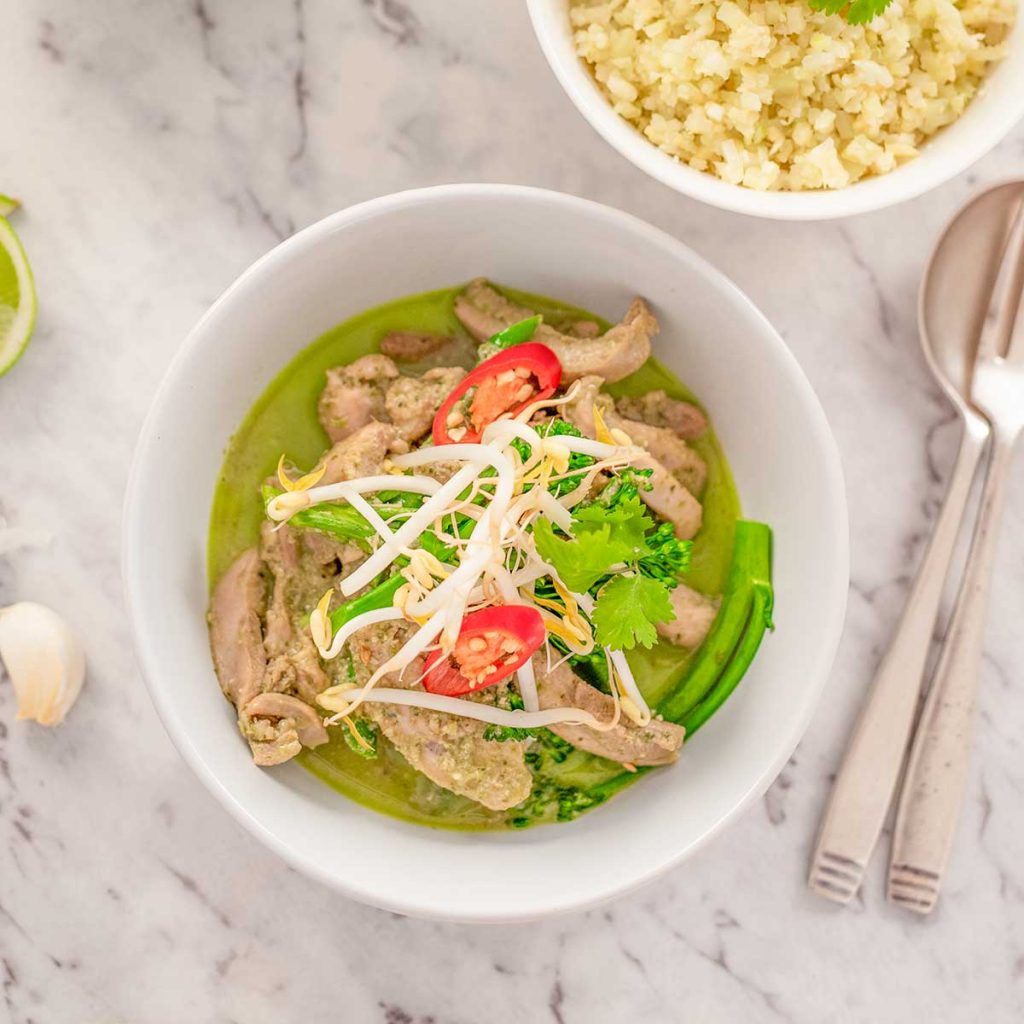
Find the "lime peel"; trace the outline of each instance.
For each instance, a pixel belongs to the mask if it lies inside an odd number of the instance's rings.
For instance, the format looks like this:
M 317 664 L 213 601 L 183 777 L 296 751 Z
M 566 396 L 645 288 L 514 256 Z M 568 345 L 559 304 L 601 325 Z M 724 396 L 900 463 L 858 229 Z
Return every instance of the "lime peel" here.
M 6 219 L 0 215 L 0 376 L 7 372 L 18 360 L 28 343 L 35 324 L 37 305 L 33 277 L 26 254 L 17 236 Z M 8 198 L 0 196 L 0 204 Z

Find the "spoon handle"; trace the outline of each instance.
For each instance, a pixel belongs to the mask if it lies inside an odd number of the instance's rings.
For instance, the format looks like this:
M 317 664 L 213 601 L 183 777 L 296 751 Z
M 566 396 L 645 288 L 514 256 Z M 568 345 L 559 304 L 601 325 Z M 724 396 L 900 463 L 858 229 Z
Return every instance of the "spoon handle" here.
M 963 578 L 936 671 L 915 736 L 899 802 L 889 868 L 888 900 L 922 914 L 930 912 L 936 903 L 958 818 L 968 772 L 976 691 L 983 647 L 989 596 L 1013 440 L 995 433 L 992 457 L 982 493 L 979 514 Z
M 823 817 L 807 885 L 820 896 L 845 904 L 856 894 L 887 815 L 905 756 L 941 596 L 978 462 L 988 437 L 988 423 L 967 410 L 960 449 L 940 515 L 893 640 L 877 672 L 869 695 L 848 744 Z

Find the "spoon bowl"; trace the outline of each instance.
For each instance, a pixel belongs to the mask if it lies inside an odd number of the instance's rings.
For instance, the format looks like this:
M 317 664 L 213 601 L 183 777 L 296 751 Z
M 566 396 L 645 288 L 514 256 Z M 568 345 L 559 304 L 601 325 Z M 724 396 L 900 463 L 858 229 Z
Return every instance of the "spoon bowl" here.
M 979 337 L 1001 261 L 1003 246 L 995 241 L 1004 239 L 1017 207 L 1024 197 L 1024 181 L 1015 180 L 1000 184 L 971 199 L 951 221 L 936 246 L 926 269 L 919 295 L 919 334 L 924 356 L 933 375 L 951 402 L 965 420 L 978 420 L 977 426 L 987 434 L 987 427 L 970 405 L 971 376 Z

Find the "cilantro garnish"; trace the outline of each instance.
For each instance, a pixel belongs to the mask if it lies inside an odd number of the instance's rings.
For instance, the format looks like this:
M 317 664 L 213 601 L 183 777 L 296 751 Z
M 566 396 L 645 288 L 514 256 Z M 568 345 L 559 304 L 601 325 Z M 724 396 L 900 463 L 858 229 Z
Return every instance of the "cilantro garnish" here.
M 553 568 L 563 584 L 574 593 L 590 592 L 597 600 L 591 617 L 599 646 L 628 650 L 639 644 L 650 648 L 657 639 L 656 625 L 675 618 L 669 594 L 677 583 L 677 576 L 688 568 L 692 544 L 676 539 L 671 523 L 657 526 L 638 497 L 635 480 L 617 487 L 610 499 L 595 501 L 573 512 L 573 537 L 557 532 L 553 522 L 542 517 L 534 524 L 533 535 L 538 555 Z
M 618 649 L 630 649 L 639 644 L 650 649 L 657 640 L 656 624 L 671 621 L 675 616 L 669 596 L 670 590 L 660 581 L 637 574 L 615 576 L 602 586 L 592 616 L 598 640 L 602 645 Z
M 892 0 L 809 0 L 812 9 L 828 14 L 839 14 L 845 12 L 845 18 L 849 24 L 863 24 L 868 23 L 887 9 Z
M 579 532 L 575 539 L 563 539 L 556 535 L 551 521 L 541 517 L 534 525 L 533 535 L 538 553 L 543 560 L 554 567 L 562 583 L 572 591 L 580 593 L 590 590 L 597 582 L 608 575 L 610 569 L 614 564 L 623 562 L 635 552 L 632 546 L 612 537 L 610 525 Z
M 610 506 L 595 504 L 586 505 L 576 510 L 573 516 L 576 536 L 602 529 L 606 526 L 615 542 L 625 548 L 630 549 L 635 557 L 641 557 L 649 551 L 647 534 L 655 528 L 655 522 L 647 513 L 646 507 L 635 494 Z

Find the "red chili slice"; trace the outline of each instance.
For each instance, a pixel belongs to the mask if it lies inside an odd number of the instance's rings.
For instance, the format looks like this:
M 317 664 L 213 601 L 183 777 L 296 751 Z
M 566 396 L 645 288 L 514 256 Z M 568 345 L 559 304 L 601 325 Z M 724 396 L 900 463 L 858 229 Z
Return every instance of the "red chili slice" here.
M 507 413 L 514 417 L 531 403 L 548 398 L 555 392 L 561 377 L 561 364 L 553 351 L 542 343 L 527 342 L 502 351 L 484 362 L 465 377 L 446 399 L 434 419 L 432 432 L 435 445 L 463 442 L 478 442 L 485 427 Z
M 540 612 L 526 605 L 508 605 L 483 609 L 465 617 L 453 651 L 447 656 L 436 650 L 427 659 L 423 685 L 428 692 L 452 696 L 459 696 L 488 687 L 504 679 L 526 662 L 544 642 L 546 631 Z

